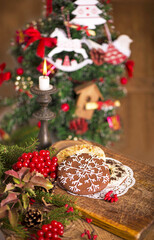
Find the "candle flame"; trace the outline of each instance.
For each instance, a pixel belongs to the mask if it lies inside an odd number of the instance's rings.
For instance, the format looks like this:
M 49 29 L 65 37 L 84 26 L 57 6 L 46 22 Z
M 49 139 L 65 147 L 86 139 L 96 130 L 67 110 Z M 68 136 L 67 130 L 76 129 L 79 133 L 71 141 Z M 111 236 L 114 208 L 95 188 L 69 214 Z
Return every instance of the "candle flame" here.
M 47 74 L 47 66 L 46 59 L 44 59 L 43 68 L 43 75 L 46 76 Z

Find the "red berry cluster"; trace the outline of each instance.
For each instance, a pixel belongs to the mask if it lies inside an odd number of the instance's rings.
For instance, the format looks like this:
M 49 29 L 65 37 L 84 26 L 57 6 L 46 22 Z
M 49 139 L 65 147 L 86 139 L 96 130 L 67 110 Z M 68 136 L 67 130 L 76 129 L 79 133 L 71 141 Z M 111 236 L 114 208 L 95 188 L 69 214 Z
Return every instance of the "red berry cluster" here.
M 30 168 L 30 170 L 31 172 L 36 171 L 44 175 L 44 177 L 48 177 L 49 176 L 52 178 L 56 178 L 56 172 L 58 165 L 57 161 L 58 161 L 57 157 L 52 157 L 52 160 L 50 157 L 50 152 L 47 150 L 42 150 L 38 152 L 36 151 L 35 151 L 32 153 L 23 153 L 21 157 L 18 158 L 18 162 L 16 163 L 12 166 L 13 170 L 17 171 L 24 167 Z
M 96 240 L 97 239 L 97 235 L 90 234 L 90 231 L 85 229 L 83 233 L 82 232 L 81 237 L 85 237 L 87 234 L 88 239 L 92 240 Z
M 37 232 L 38 240 L 60 240 L 62 239 L 58 237 L 61 236 L 62 236 L 64 232 L 64 226 L 62 225 L 63 224 L 54 220 L 52 220 L 50 224 L 43 225 L 41 229 Z
M 117 194 L 113 194 L 113 191 L 109 191 L 105 196 L 104 200 L 112 203 L 113 202 L 117 202 L 118 200 Z

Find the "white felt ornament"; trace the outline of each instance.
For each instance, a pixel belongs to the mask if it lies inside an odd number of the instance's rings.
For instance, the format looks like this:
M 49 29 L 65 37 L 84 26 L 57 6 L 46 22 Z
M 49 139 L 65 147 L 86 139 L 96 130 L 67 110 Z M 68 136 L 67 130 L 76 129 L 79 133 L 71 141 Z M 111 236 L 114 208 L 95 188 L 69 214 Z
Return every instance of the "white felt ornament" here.
M 71 20 L 71 23 L 86 26 L 88 26 L 89 29 L 95 29 L 96 27 L 96 25 L 100 25 L 105 23 L 106 21 L 105 19 L 99 16 L 102 12 L 96 5 L 97 3 L 98 5 L 98 0 L 78 0 L 74 3 L 79 6 L 71 13 L 77 16 L 75 18 Z
M 52 37 L 56 37 L 57 35 L 57 47 L 56 47 L 50 52 L 49 52 L 47 60 L 51 63 L 55 65 L 55 67 L 63 71 L 70 72 L 72 72 L 80 69 L 88 64 L 92 64 L 92 60 L 87 58 L 89 57 L 88 56 L 84 48 L 82 48 L 82 40 L 76 39 L 67 38 L 67 37 L 64 31 L 61 29 L 56 28 L 54 32 L 49 36 Z M 84 61 L 80 63 L 74 62 L 74 61 L 68 64 L 67 65 L 65 60 L 63 64 L 61 59 L 57 59 L 56 62 L 53 60 L 53 56 L 63 51 L 70 52 L 75 52 L 82 55 L 85 60 Z M 67 57 L 67 63 L 68 61 L 68 55 Z

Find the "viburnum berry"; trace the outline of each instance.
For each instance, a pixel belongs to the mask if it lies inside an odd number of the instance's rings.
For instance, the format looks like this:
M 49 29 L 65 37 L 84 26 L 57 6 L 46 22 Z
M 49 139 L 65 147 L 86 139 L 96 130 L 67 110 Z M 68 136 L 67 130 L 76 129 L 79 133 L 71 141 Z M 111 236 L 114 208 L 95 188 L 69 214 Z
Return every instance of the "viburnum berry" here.
M 50 175 L 51 178 L 56 178 L 56 173 L 52 172 Z
M 18 161 L 16 165 L 18 169 L 22 168 L 23 164 L 21 161 Z
M 38 160 L 39 162 L 43 162 L 44 160 L 45 159 L 41 156 L 38 156 Z
M 34 168 L 35 167 L 35 163 L 34 162 L 30 162 L 29 165 L 30 168 Z
M 62 236 L 64 233 L 64 231 L 59 229 L 58 230 L 57 232 L 59 236 Z
M 48 231 L 49 230 L 48 225 L 44 224 L 42 227 L 42 230 L 44 233 Z
M 58 160 L 58 158 L 54 156 L 53 158 L 52 156 L 52 161 L 57 162 Z
M 58 166 L 58 163 L 56 162 L 52 162 L 52 165 L 56 167 Z
M 45 156 L 46 155 L 46 151 L 44 150 L 40 150 L 39 154 L 41 155 L 39 156 Z
M 41 236 L 41 237 L 38 238 L 38 240 L 45 240 L 45 238 Z
M 52 220 L 51 223 L 52 227 L 57 227 L 58 226 L 58 222 L 54 220 Z
M 51 229 L 52 233 L 58 232 L 58 228 L 54 227 Z
M 46 156 L 49 156 L 50 155 L 50 151 L 48 150 L 46 150 Z
M 28 155 L 28 159 L 31 159 L 33 156 L 31 152 L 29 152 Z
M 88 218 L 86 218 L 86 222 L 89 223 L 93 222 L 92 221 L 92 219 Z
M 24 160 L 28 158 L 28 154 L 27 153 L 23 153 L 21 157 L 24 159 Z
M 58 234 L 57 233 L 53 233 L 52 236 L 53 240 L 54 238 L 57 239 L 58 238 Z
M 47 231 L 45 234 L 46 239 L 47 238 L 51 238 L 53 235 L 51 231 Z
M 50 156 L 48 155 L 43 158 L 46 160 L 50 160 L 51 162 Z
M 23 167 L 25 167 L 30 168 L 30 172 L 36 171 L 40 173 L 46 177 L 50 176 L 52 179 L 55 178 L 56 178 L 56 173 L 58 165 L 57 161 L 58 161 L 57 157 L 55 155 L 51 160 L 50 155 L 50 151 L 46 150 L 42 150 L 39 152 L 35 151 L 32 153 L 23 153 L 21 157 L 18 158 L 18 162 L 16 163 L 12 166 L 13 170 L 18 171 Z
M 45 162 L 46 166 L 51 166 L 52 162 L 51 164 L 51 160 L 46 160 Z
M 41 237 L 45 234 L 44 233 L 43 230 L 38 230 L 37 233 L 38 236 Z
M 35 151 L 32 153 L 33 157 L 36 157 L 40 154 L 36 151 Z
M 42 167 L 42 164 L 39 162 L 36 163 L 36 168 L 39 169 Z
M 54 172 L 56 169 L 56 167 L 52 165 L 49 167 L 49 168 L 51 172 Z
M 110 192 L 106 193 L 104 200 L 112 203 L 115 202 L 119 201 L 118 200 L 117 194 L 113 194 L 113 191 L 108 191 Z
M 52 225 L 50 224 L 48 224 L 49 231 L 50 230 L 52 229 Z
M 41 163 L 43 168 L 45 167 L 45 162 L 43 162 Z
M 24 161 L 22 165 L 24 167 L 28 167 L 29 164 L 25 161 Z

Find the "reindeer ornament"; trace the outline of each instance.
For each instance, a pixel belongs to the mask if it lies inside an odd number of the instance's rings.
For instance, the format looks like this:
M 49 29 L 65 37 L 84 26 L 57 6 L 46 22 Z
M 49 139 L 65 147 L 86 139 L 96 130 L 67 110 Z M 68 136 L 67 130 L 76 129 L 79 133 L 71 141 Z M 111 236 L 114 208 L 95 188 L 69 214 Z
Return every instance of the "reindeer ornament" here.
M 48 55 L 48 61 L 53 64 L 56 68 L 61 70 L 65 72 L 72 72 L 80 69 L 88 64 L 92 64 L 92 60 L 87 58 L 89 57 L 88 56 L 84 48 L 82 48 L 82 40 L 76 39 L 72 39 L 67 37 L 65 33 L 62 29 L 56 28 L 54 32 L 49 36 L 52 37 L 57 37 L 57 47 L 52 50 Z M 71 62 L 72 63 L 68 62 L 68 64 L 62 64 L 62 59 L 57 59 L 56 62 L 54 62 L 53 57 L 54 55 L 64 51 L 69 52 L 73 52 L 73 51 L 82 55 L 84 59 L 85 60 L 80 63 L 77 63 L 77 61 L 73 59 Z

